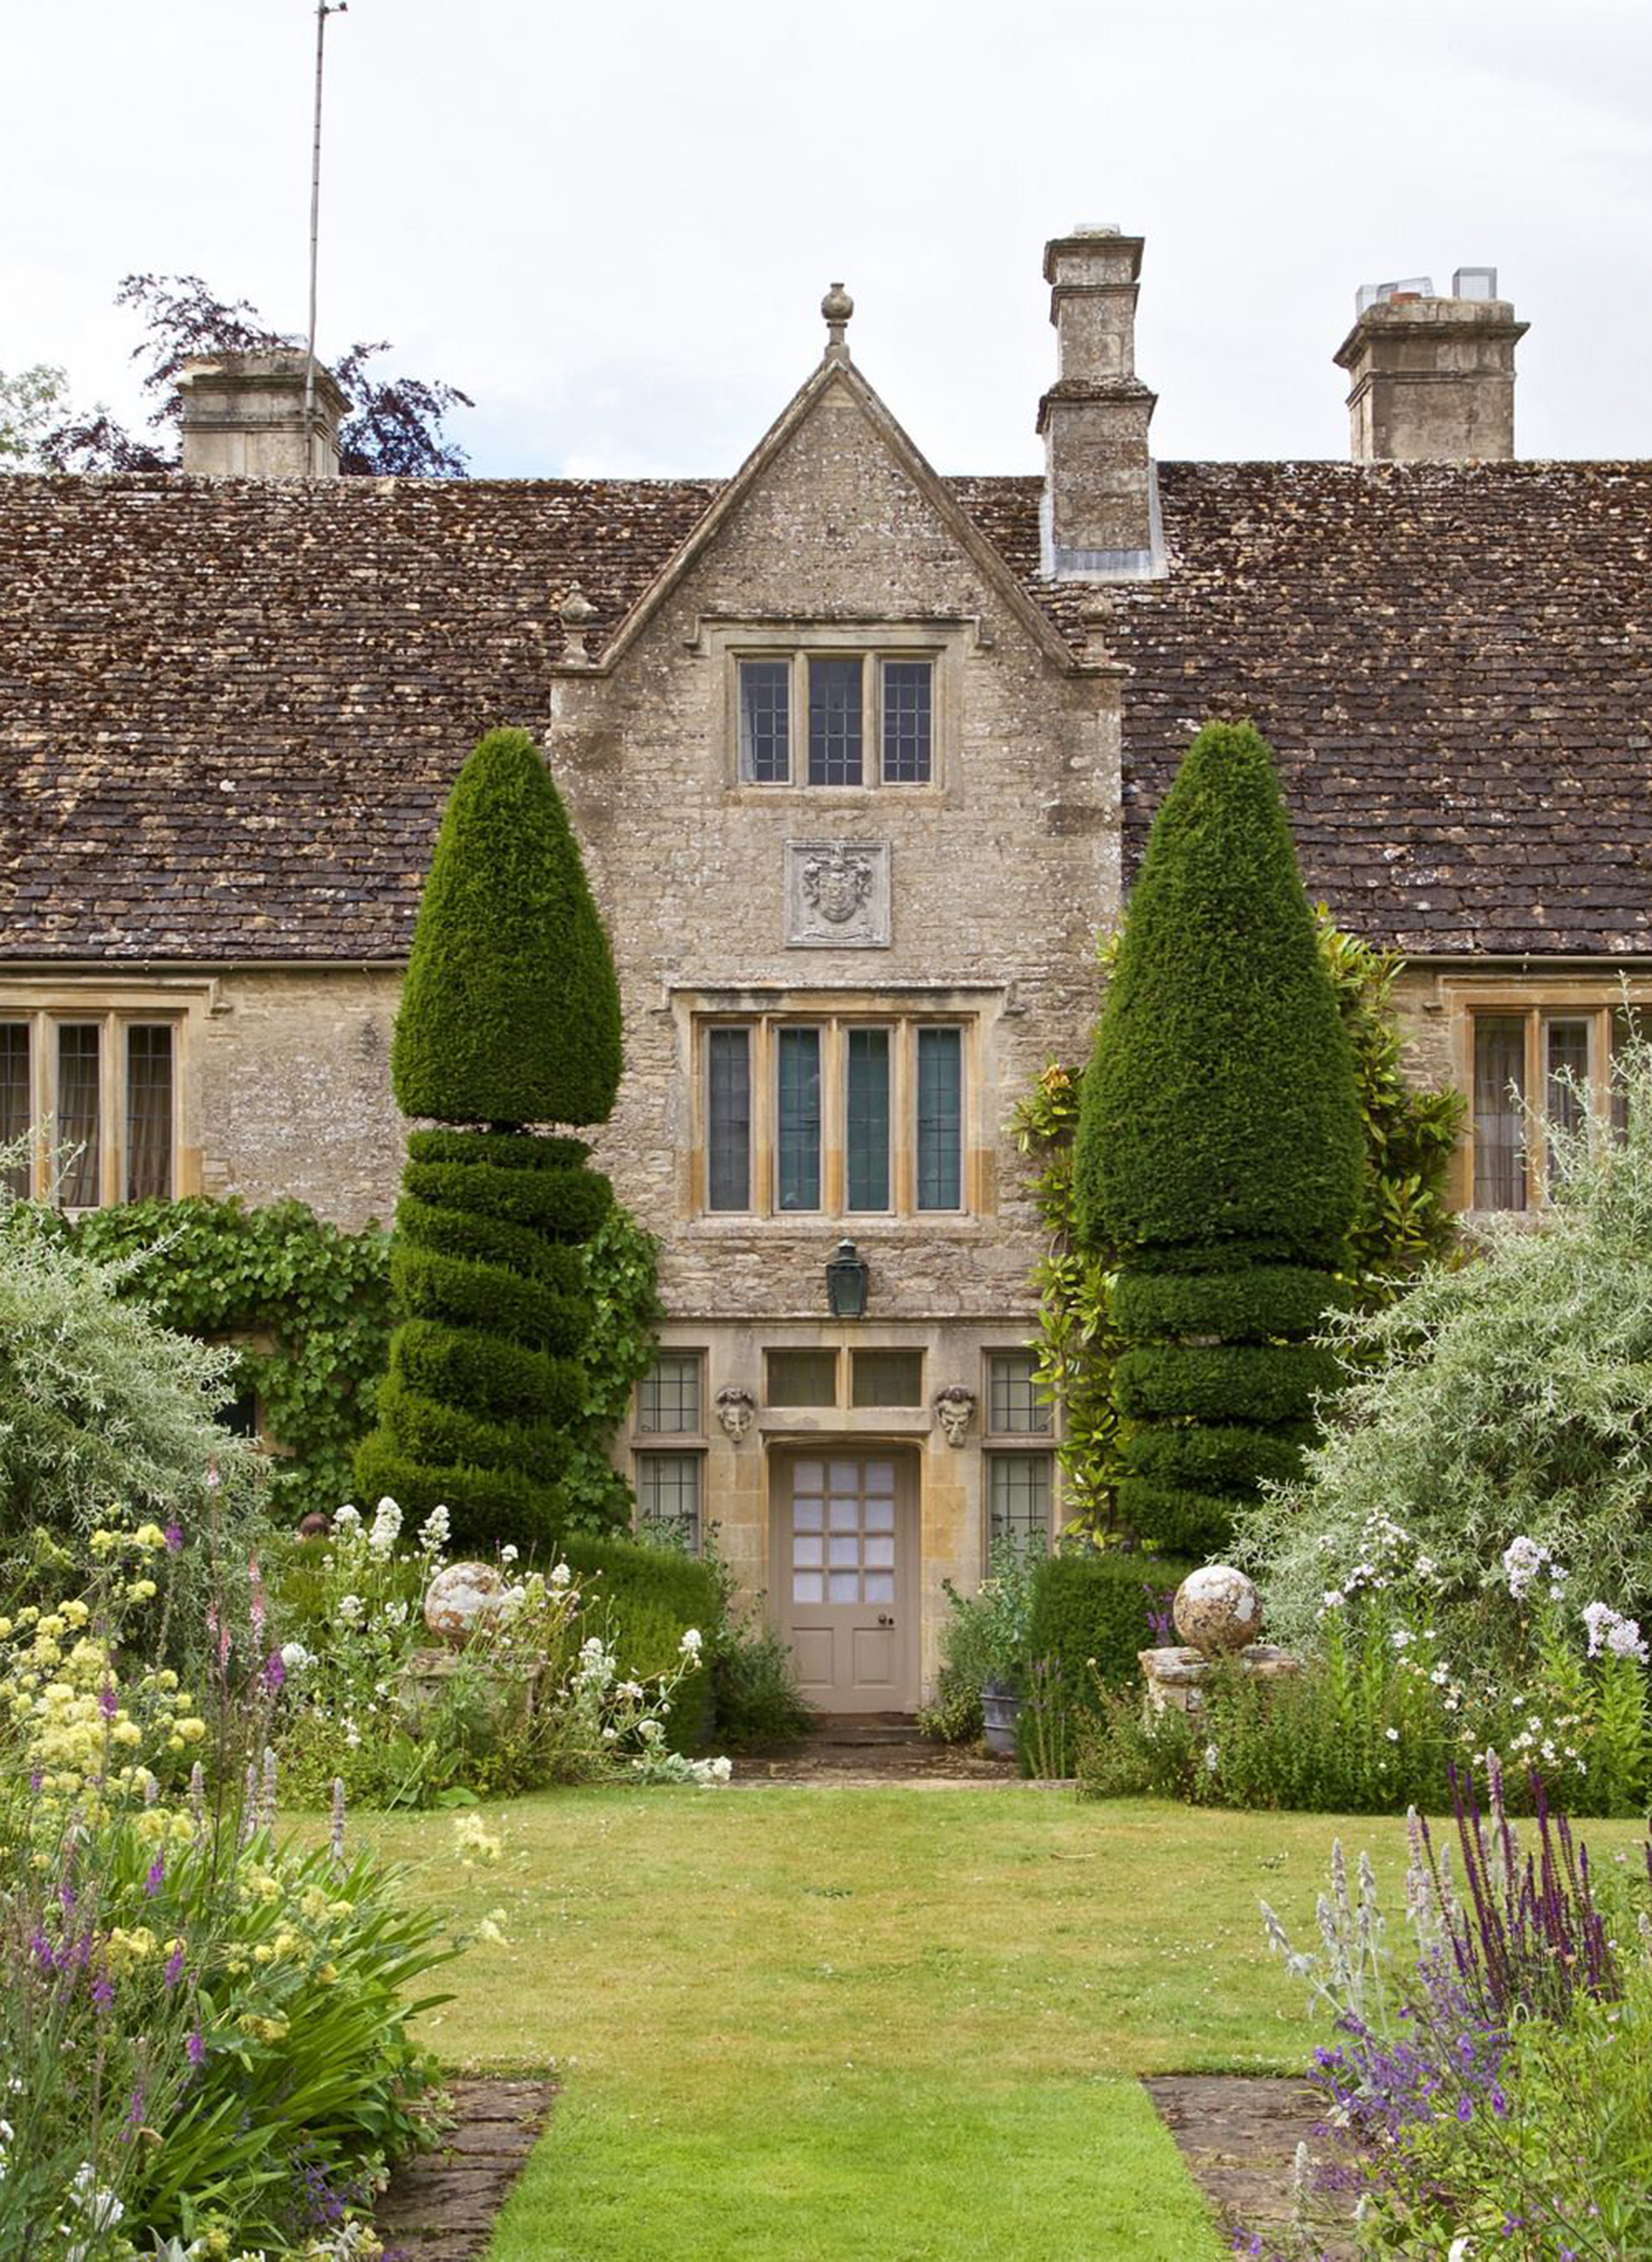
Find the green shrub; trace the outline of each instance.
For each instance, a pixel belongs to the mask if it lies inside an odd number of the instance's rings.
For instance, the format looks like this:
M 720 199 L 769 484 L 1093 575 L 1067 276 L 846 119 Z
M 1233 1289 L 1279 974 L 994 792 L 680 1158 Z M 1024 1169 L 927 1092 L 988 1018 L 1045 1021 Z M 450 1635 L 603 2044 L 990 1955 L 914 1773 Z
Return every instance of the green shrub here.
M 1042 1560 L 1012 1539 L 1002 1537 L 990 1547 L 987 1575 L 973 1596 L 962 1596 L 949 1580 L 943 1583 L 950 1607 L 942 1632 L 940 1662 L 934 1700 L 917 1715 L 923 1734 L 948 1742 L 971 1742 L 982 1734 L 981 1689 L 989 1681 L 1018 1689 L 1023 1685 L 1029 1658 L 1028 1625 L 1034 1584 Z
M 1129 911 L 1082 1095 L 1072 1172 L 1079 1235 L 1094 1258 L 1115 1261 L 1120 1281 L 1112 1321 L 1131 1343 L 1114 1370 L 1119 1412 L 1156 1432 L 1160 1483 L 1133 1476 L 1118 1490 L 1125 1525 L 1148 1540 L 1222 1548 L 1231 1517 L 1277 1461 L 1279 1434 L 1295 1435 L 1330 1374 L 1325 1358 L 1304 1341 L 1336 1292 L 1364 1188 L 1365 1150 L 1352 1050 L 1306 896 L 1269 749 L 1250 725 L 1210 724 L 1196 738 L 1156 820 Z M 1208 1423 L 1258 1431 L 1258 1456 L 1243 1469 L 1230 1436 L 1224 1482 L 1211 1488 L 1209 1464 L 1178 1451 Z M 1307 1291 L 1303 1272 L 1321 1276 L 1321 1299 Z
M 1154 1619 L 1168 1609 L 1168 1598 L 1192 1566 L 1166 1557 L 1108 1550 L 1055 1554 L 1040 1565 L 1033 1580 L 1027 1637 L 1028 1656 L 1046 1666 L 1059 1696 L 1074 1710 L 1095 1709 L 1102 1689 L 1139 1683 L 1138 1653 L 1156 1641 Z
M 794 1739 L 807 1734 L 815 1717 L 815 1709 L 800 1696 L 792 1650 L 774 1628 L 756 1620 L 726 1626 L 712 1663 L 716 1742 L 735 1750 Z
M 708 1666 L 718 1643 L 724 1616 L 724 1587 L 715 1565 L 673 1549 L 649 1545 L 625 1537 L 569 1535 L 558 1551 L 585 1585 L 587 1613 L 604 1628 L 628 1670 L 645 1675 L 667 1670 L 679 1658 L 683 1633 L 692 1628 L 701 1633 Z M 671 1749 L 690 1752 L 706 1750 L 711 1738 L 716 1694 L 713 1672 L 703 1669 L 685 1681 L 667 1728 Z
M 1286 1643 L 1313 1643 L 1325 1591 L 1345 1589 L 1384 1528 L 1404 1532 L 1406 1550 L 1433 1566 L 1438 1620 L 1460 1648 L 1493 1638 L 1502 1554 L 1517 1536 L 1542 1544 L 1568 1568 L 1572 1595 L 1644 1617 L 1652 1604 L 1652 1047 L 1635 1041 L 1615 1068 L 1615 1112 L 1588 1109 L 1576 1135 L 1550 1127 L 1550 1202 L 1537 1215 L 1491 1226 L 1472 1264 L 1431 1266 L 1386 1310 L 1345 1319 L 1336 1332 L 1349 1371 L 1334 1424 L 1308 1454 L 1301 1478 L 1262 1500 L 1241 1525 L 1238 1549 L 1263 1586 L 1270 1628 Z
M 449 801 L 421 902 L 390 1059 L 393 1086 L 404 1114 L 458 1125 L 595 1124 L 608 1119 L 621 1069 L 620 1013 L 611 956 L 557 787 L 528 732 L 497 729 L 483 738 L 459 773 Z
M 357 1453 L 357 1480 L 370 1496 L 380 1486 L 415 1514 L 445 1504 L 459 1539 L 549 1541 L 570 1520 L 563 1483 L 577 1456 L 579 1520 L 619 1519 L 627 1505 L 622 1488 L 591 1484 L 589 1445 L 569 1421 L 579 1380 L 566 1362 L 585 1349 L 592 1321 L 579 1253 L 602 1229 L 613 1209 L 608 1180 L 585 1167 L 585 1144 L 527 1127 L 602 1122 L 610 1112 L 620 1072 L 620 1006 L 610 953 L 557 791 L 529 735 L 504 729 L 485 736 L 466 763 L 451 795 L 421 906 L 392 1049 L 392 1083 L 403 1112 L 464 1128 L 416 1128 L 411 1135 L 390 1272 L 398 1319 L 416 1332 L 378 1395 L 379 1427 Z

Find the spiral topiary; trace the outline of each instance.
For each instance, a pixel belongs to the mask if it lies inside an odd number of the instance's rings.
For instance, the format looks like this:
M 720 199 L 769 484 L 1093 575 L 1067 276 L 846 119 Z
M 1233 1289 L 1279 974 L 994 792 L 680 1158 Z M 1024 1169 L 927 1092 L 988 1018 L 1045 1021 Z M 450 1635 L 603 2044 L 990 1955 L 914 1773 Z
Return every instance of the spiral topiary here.
M 1364 1145 L 1353 1055 L 1315 930 L 1268 747 L 1251 725 L 1209 724 L 1194 740 L 1152 828 L 1082 1093 L 1073 1169 L 1080 1236 L 1118 1259 L 1112 1316 L 1126 1347 L 1114 1370 L 1127 1472 L 1118 1490 L 1120 1519 L 1140 1537 L 1196 1558 L 1224 1548 L 1235 1511 L 1254 1497 L 1259 1482 L 1294 1475 L 1318 1395 L 1336 1384 L 1335 1360 L 1307 1340 L 1347 1290 L 1338 1273 L 1363 1191 Z
M 530 735 L 501 729 L 484 737 L 462 768 L 446 809 L 419 914 L 391 1055 L 392 1084 L 402 1112 L 458 1127 L 412 1131 L 390 1265 L 398 1324 L 377 1403 L 378 1425 L 356 1450 L 356 1481 L 369 1499 L 387 1492 L 416 1516 L 443 1503 L 460 1545 L 552 1539 L 562 1520 L 558 1484 L 582 1388 L 576 1357 L 589 1324 L 579 1253 L 613 1205 L 608 1180 L 587 1166 L 587 1144 L 529 1127 L 601 1122 L 611 1110 L 621 1066 L 619 1002 L 611 955 L 557 791 Z

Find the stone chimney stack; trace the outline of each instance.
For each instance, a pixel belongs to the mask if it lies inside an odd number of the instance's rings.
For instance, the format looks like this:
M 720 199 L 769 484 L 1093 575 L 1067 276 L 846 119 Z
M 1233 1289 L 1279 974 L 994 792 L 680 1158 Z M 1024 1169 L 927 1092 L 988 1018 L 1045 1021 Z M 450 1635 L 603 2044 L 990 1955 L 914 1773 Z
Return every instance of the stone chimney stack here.
M 1058 333 L 1058 376 L 1040 403 L 1037 428 L 1045 443 L 1046 468 L 1042 524 L 1045 572 L 1060 578 L 1094 580 L 1137 576 L 1153 572 L 1156 550 L 1156 497 L 1147 434 L 1157 398 L 1134 374 L 1134 322 L 1143 241 L 1110 226 L 1083 226 L 1046 246 L 1043 273 L 1051 288 L 1050 318 Z
M 1351 452 L 1355 462 L 1504 459 L 1513 456 L 1514 347 L 1529 325 L 1516 321 L 1512 303 L 1497 297 L 1495 268 L 1459 269 L 1450 297 L 1436 295 L 1428 277 L 1360 289 L 1354 327 L 1333 358 L 1350 376 Z
M 307 435 L 305 411 L 307 356 L 298 348 L 226 353 L 186 362 L 178 378 L 183 397 L 182 468 L 187 474 L 273 479 L 330 478 L 339 474 L 337 424 L 349 404 L 330 374 L 318 365 L 315 372 L 313 429 Z

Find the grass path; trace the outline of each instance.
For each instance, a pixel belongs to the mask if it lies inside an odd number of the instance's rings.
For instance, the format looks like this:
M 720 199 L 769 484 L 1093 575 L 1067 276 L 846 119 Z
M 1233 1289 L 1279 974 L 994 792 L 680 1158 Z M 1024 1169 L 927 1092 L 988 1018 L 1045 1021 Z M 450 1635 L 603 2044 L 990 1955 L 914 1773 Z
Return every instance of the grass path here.
M 447 1975 L 458 1999 L 429 2021 L 428 2040 L 455 2067 L 553 2067 L 565 2084 L 548 2131 L 500 2224 L 493 2262 L 1215 2262 L 1221 2250 L 1168 2137 L 1130 2076 L 1156 2070 L 1295 2069 L 1317 2036 L 1260 1937 L 1258 1894 L 1306 1933 L 1333 1833 L 1372 1850 L 1398 1921 L 1404 1828 L 1390 1820 L 1218 1814 L 1146 1803 L 1094 1805 L 1034 1790 L 808 1789 L 712 1792 L 563 1791 L 486 1810 L 505 1849 L 496 1868 L 467 1871 L 451 1860 L 449 1818 L 368 1818 L 361 1833 L 415 1866 L 414 1888 L 468 1921 L 501 1908 L 508 1946 L 476 1948 Z M 1626 1831 L 1590 1826 L 1602 1853 Z

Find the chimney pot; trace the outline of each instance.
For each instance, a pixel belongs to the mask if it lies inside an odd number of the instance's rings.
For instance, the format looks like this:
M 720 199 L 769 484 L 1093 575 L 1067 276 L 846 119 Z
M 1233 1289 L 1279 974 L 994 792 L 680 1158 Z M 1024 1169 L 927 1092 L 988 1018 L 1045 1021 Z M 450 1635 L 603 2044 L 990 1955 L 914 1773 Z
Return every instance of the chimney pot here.
M 307 355 L 300 348 L 279 348 L 216 354 L 186 362 L 178 377 L 183 398 L 182 469 L 201 475 L 289 479 L 337 476 L 339 467 L 337 427 L 349 404 L 330 373 L 317 364 L 314 376 L 313 429 L 306 432 Z
M 1513 456 L 1514 348 L 1529 326 L 1516 320 L 1512 304 L 1496 296 L 1496 269 L 1459 269 L 1451 297 L 1435 295 L 1426 278 L 1411 278 L 1404 285 L 1367 285 L 1358 292 L 1356 323 L 1333 358 L 1350 376 L 1351 453 L 1355 462 L 1506 459 Z

